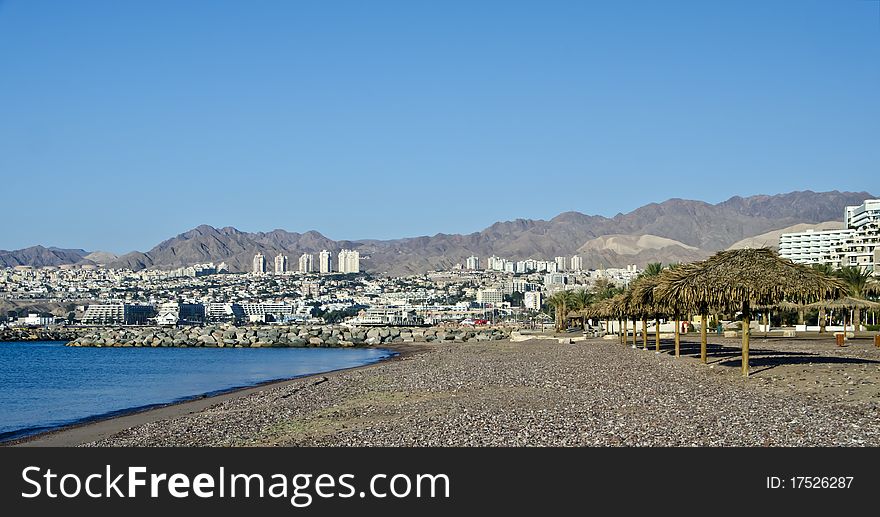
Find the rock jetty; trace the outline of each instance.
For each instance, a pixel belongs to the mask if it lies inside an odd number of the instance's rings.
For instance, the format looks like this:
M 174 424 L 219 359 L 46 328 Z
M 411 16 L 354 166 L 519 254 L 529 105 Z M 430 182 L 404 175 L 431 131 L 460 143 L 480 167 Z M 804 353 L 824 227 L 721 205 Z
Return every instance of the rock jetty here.
M 255 327 L 239 327 L 215 325 L 197 327 L 137 327 L 93 329 L 71 340 L 67 345 L 77 347 L 273 347 L 346 347 L 369 346 L 393 343 L 442 342 L 477 342 L 507 339 L 510 335 L 510 329 L 501 327 L 475 328 L 471 327 L 437 327 L 425 328 L 403 327 L 352 327 L 329 325 L 302 325 Z
M 5 341 L 70 341 L 75 339 L 86 331 L 86 329 L 66 328 L 39 328 L 13 327 L 0 329 L 0 342 Z

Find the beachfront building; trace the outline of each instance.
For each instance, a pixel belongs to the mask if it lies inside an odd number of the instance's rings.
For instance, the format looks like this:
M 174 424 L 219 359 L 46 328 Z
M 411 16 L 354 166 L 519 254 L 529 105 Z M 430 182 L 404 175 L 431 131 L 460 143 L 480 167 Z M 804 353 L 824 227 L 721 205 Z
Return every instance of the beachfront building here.
M 503 292 L 499 289 L 489 288 L 477 290 L 476 297 L 476 302 L 480 304 L 486 304 L 497 305 L 503 303 Z
M 471 270 L 480 270 L 480 261 L 479 257 L 475 256 L 471 256 L 466 259 L 466 269 Z
M 319 272 L 323 274 L 330 273 L 333 271 L 332 264 L 332 254 L 327 250 L 322 250 L 319 254 Z
M 242 306 L 237 303 L 210 303 L 205 306 L 206 316 L 206 320 L 212 322 L 223 322 L 238 323 L 246 319 Z
M 844 216 L 846 228 L 839 230 L 827 230 L 823 231 L 809 230 L 803 232 L 785 233 L 780 236 L 779 247 L 780 256 L 801 264 L 825 264 L 836 268 L 853 266 L 880 276 L 880 250 L 877 245 L 880 240 L 880 200 L 865 200 L 861 205 L 846 207 Z
M 92 304 L 87 307 L 82 320 L 82 324 L 93 325 L 119 324 L 130 325 L 140 325 L 148 323 L 149 318 L 151 318 L 155 313 L 153 305 L 120 304 Z
M 265 258 L 263 254 L 258 252 L 254 257 L 253 262 L 253 274 L 264 274 L 266 271 L 266 262 Z
M 853 206 L 847 206 L 845 210 L 845 223 L 847 228 L 856 229 L 868 224 L 880 222 L 880 199 L 865 200 L 861 205 Z
M 268 302 L 262 303 L 241 303 L 240 305 L 244 314 L 248 321 L 253 322 L 261 322 L 282 321 L 289 318 L 294 315 L 296 311 L 294 306 L 282 303 Z
M 581 271 L 583 268 L 583 263 L 582 259 L 579 255 L 575 255 L 571 257 L 570 263 L 570 267 L 571 271 Z
M 159 305 L 158 314 L 156 320 L 159 325 L 191 325 L 204 323 L 206 318 L 206 306 L 200 303 L 187 303 L 170 302 Z
M 831 264 L 835 249 L 851 236 L 853 229 L 840 229 L 838 230 L 808 230 L 801 232 L 781 234 L 779 244 L 779 255 L 796 263 L 809 264 Z
M 279 253 L 274 260 L 274 271 L 276 275 L 284 274 L 288 272 L 288 257 Z
M 300 273 L 310 273 L 314 271 L 314 257 L 312 254 L 304 253 L 299 259 L 298 269 Z
M 338 253 L 338 269 L 340 273 L 360 273 L 359 258 L 359 253 L 358 251 L 343 249 Z

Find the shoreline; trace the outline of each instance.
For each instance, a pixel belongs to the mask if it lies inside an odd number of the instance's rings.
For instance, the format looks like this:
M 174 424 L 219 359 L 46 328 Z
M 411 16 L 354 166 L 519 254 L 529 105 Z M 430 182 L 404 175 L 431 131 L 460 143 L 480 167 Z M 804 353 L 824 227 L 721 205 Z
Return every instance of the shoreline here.
M 409 343 L 386 344 L 388 345 L 364 347 L 385 350 L 392 353 L 387 357 L 371 363 L 347 368 L 343 368 L 294 377 L 266 381 L 251 385 L 232 388 L 203 394 L 171 402 L 125 409 L 84 419 L 71 424 L 43 431 L 30 435 L 0 442 L 0 447 L 68 447 L 103 439 L 127 428 L 163 419 L 176 417 L 201 411 L 217 403 L 250 395 L 271 388 L 275 388 L 310 379 L 318 380 L 345 372 L 373 367 L 377 365 L 404 359 L 423 351 L 422 346 Z

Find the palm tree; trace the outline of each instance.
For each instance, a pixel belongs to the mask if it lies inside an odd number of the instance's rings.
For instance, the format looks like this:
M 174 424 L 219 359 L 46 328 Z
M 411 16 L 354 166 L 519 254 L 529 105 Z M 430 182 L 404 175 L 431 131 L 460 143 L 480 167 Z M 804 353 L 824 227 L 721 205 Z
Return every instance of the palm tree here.
M 548 298 L 547 303 L 554 308 L 556 329 L 557 332 L 562 332 L 567 311 L 570 306 L 570 292 L 564 291 L 558 291 Z
M 860 267 L 848 266 L 835 271 L 835 275 L 845 282 L 848 288 L 849 296 L 860 300 L 864 300 L 869 290 L 877 290 L 877 283 L 872 277 L 871 273 L 865 272 Z M 855 308 L 853 311 L 853 317 L 852 324 L 857 332 L 860 325 L 860 315 L 861 309 Z
M 593 301 L 593 294 L 584 289 L 579 289 L 581 290 L 571 292 L 569 302 L 570 308 L 577 311 L 581 311 L 581 321 L 582 329 L 586 330 L 586 317 L 583 312 Z
M 640 276 L 654 276 L 658 275 L 662 272 L 663 268 L 662 263 L 648 263 L 644 271 Z

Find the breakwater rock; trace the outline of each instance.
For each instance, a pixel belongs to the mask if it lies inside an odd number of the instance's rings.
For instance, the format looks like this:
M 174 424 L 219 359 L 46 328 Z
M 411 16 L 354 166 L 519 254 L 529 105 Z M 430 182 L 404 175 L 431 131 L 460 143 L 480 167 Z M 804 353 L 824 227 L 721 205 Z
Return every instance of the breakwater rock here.
M 402 327 L 361 327 L 302 325 L 255 327 L 238 327 L 215 325 L 172 328 L 163 327 L 117 328 L 92 329 L 70 341 L 67 346 L 96 347 L 323 347 L 344 347 L 369 346 L 393 343 L 442 342 L 475 342 L 507 339 L 510 335 L 510 329 L 504 328 L 440 327 L 424 328 Z
M 70 341 L 75 339 L 86 332 L 84 329 L 55 327 L 41 328 L 14 327 L 0 329 L 0 341 Z

